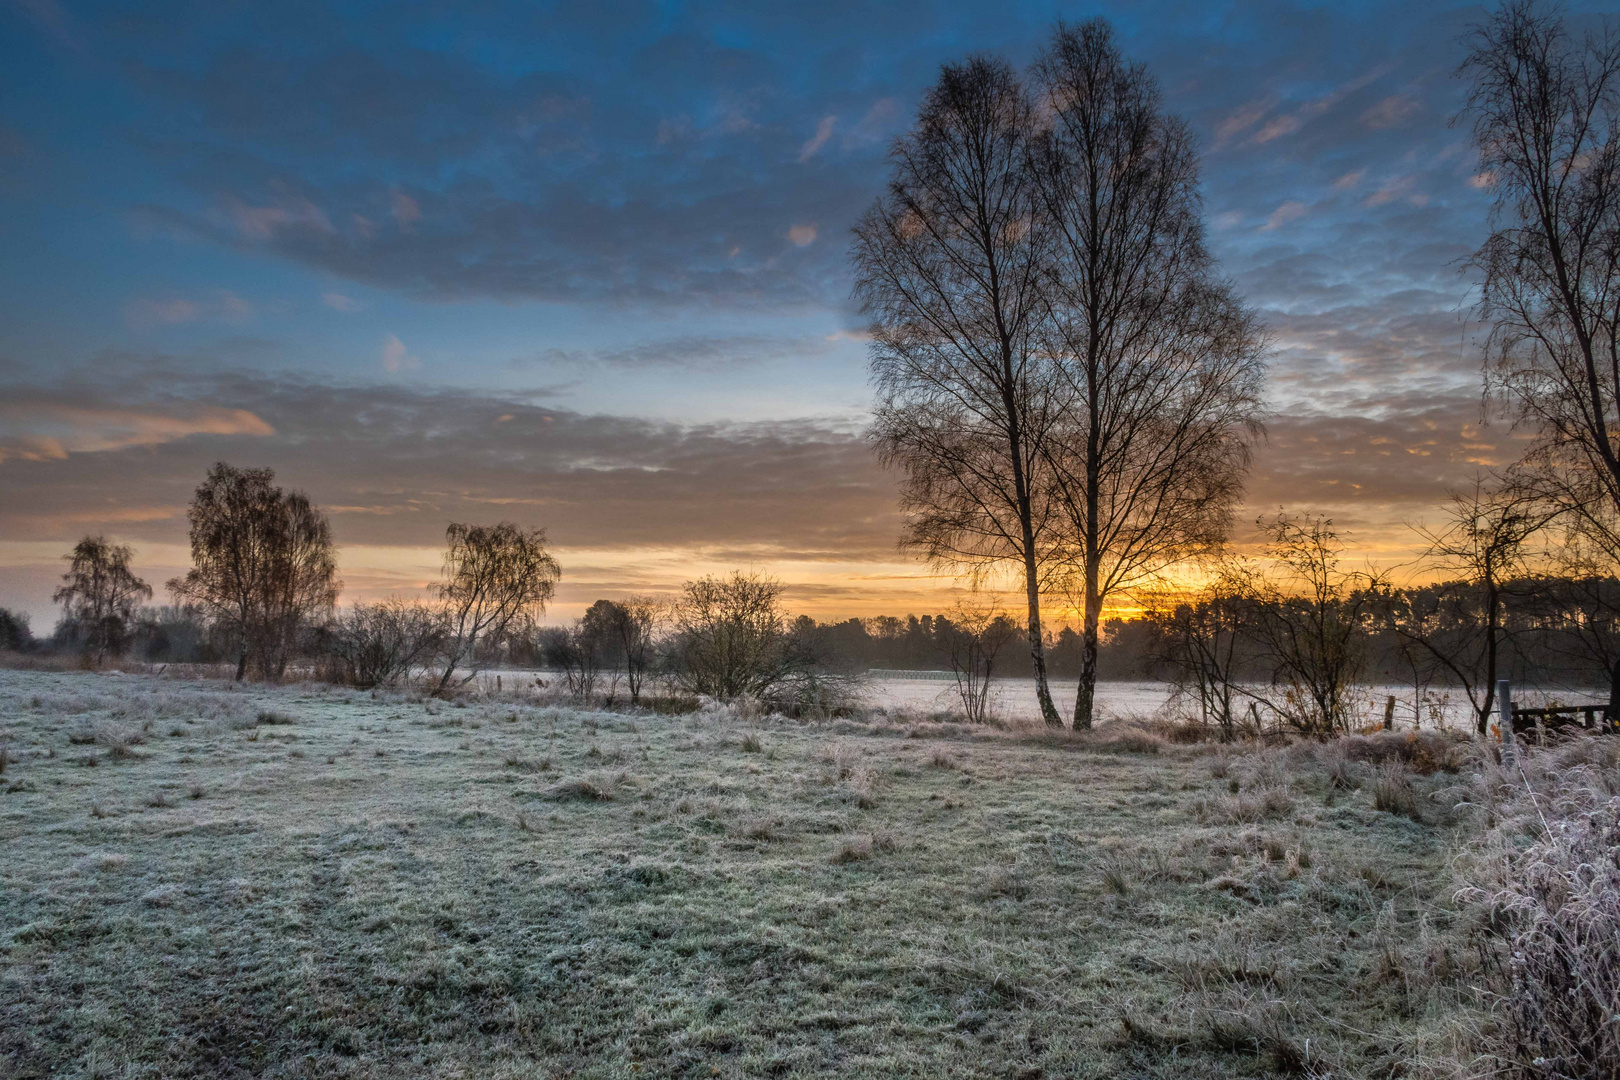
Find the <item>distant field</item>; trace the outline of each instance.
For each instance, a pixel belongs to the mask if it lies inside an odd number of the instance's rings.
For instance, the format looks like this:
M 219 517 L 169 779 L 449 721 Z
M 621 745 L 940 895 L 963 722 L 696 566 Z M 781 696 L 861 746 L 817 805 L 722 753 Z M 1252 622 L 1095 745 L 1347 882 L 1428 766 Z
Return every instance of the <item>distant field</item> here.
M 1467 1003 L 1468 942 L 1450 900 L 1456 776 L 1397 774 L 1310 746 L 1260 755 L 1170 745 L 1121 724 L 1090 739 L 1025 737 L 922 723 L 901 713 L 860 725 L 746 721 L 724 708 L 670 719 L 488 701 L 458 705 L 313 687 L 248 689 L 132 677 L 0 671 L 0 734 L 13 760 L 0 782 L 0 1066 L 1 1076 L 775 1076 L 1236 1077 L 1283 1073 L 1343 1076 L 1421 1075 L 1410 1063 L 1444 1044 Z M 1374 787 L 1398 782 L 1415 800 L 1398 813 L 1374 809 Z

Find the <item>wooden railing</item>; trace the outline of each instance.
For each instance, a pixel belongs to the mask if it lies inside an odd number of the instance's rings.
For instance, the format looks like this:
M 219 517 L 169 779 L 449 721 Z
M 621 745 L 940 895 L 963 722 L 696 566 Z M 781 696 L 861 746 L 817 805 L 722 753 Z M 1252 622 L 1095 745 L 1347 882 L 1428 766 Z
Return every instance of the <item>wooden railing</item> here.
M 1620 734 L 1620 717 L 1611 717 L 1608 705 L 1574 705 L 1550 707 L 1513 707 L 1513 726 L 1515 734 L 1532 733 L 1539 727 L 1548 732 L 1579 727 L 1599 733 Z

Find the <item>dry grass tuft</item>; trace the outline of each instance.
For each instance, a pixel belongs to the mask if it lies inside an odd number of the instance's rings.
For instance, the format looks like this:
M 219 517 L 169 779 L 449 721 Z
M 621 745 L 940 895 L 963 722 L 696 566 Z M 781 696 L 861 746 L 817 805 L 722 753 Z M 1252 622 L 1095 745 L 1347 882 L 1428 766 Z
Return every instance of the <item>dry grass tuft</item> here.
M 540 793 L 538 797 L 544 801 L 559 802 L 581 801 L 586 802 L 602 802 L 611 801 L 614 797 L 611 783 L 602 783 L 586 778 L 577 778 L 558 783 Z
M 1095 739 L 1090 742 L 1090 747 L 1100 751 L 1127 754 L 1159 754 L 1167 747 L 1167 741 L 1162 735 L 1139 726 L 1114 723 L 1105 726 Z
M 1469 750 L 1470 743 L 1465 736 L 1431 731 L 1381 732 L 1371 735 L 1354 735 L 1341 738 L 1325 745 L 1324 751 L 1346 760 L 1380 766 L 1396 763 L 1419 775 L 1426 776 L 1439 772 L 1456 773 Z
M 1027 898 L 1031 890 L 1029 883 L 1017 869 L 997 866 L 990 869 L 984 876 L 983 892 L 986 897 L 993 898 L 1001 897 L 1021 901 Z
M 1374 809 L 1422 822 L 1422 817 L 1418 794 L 1405 770 L 1398 764 L 1392 763 L 1381 768 L 1372 789 Z
M 880 831 L 869 835 L 859 835 L 845 839 L 839 846 L 829 861 L 835 865 L 844 865 L 871 859 L 875 853 L 896 851 L 899 846 L 897 838 L 890 832 Z
M 735 834 L 743 839 L 762 842 L 767 842 L 776 839 L 781 822 L 776 819 L 765 817 L 755 817 L 740 823 Z
M 833 865 L 843 865 L 866 860 L 871 858 L 873 854 L 873 843 L 871 837 L 861 836 L 844 839 L 829 860 Z
M 1207 824 L 1226 825 L 1251 824 L 1291 815 L 1295 808 L 1291 793 L 1279 787 L 1265 787 L 1242 790 L 1235 777 L 1231 782 L 1234 791 L 1239 793 L 1232 797 L 1201 798 L 1194 803 L 1193 812 L 1198 820 Z
M 749 732 L 744 735 L 740 742 L 740 748 L 743 752 L 752 753 L 761 753 L 763 749 L 759 735 L 754 732 Z

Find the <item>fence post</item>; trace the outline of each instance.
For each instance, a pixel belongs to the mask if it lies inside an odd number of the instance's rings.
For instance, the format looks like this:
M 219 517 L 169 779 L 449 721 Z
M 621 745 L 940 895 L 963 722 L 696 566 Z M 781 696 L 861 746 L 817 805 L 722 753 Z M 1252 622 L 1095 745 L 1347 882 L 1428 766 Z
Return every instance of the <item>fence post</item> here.
M 1395 695 L 1389 695 L 1387 699 L 1384 715 L 1383 726 L 1383 730 L 1392 730 L 1396 701 Z
M 1509 679 L 1500 679 L 1497 685 L 1501 722 L 1502 757 L 1504 766 L 1512 766 L 1516 759 L 1516 754 L 1513 717 L 1514 713 L 1511 697 L 1511 687 Z

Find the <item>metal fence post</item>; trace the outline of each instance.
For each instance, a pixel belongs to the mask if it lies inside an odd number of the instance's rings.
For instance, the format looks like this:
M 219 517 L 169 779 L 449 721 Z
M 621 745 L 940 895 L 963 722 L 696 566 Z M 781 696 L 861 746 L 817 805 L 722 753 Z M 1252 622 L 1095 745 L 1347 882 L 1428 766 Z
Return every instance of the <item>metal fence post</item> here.
M 1501 723 L 1502 758 L 1504 766 L 1513 766 L 1516 753 L 1513 718 L 1514 712 L 1511 699 L 1511 687 L 1509 679 L 1500 679 L 1497 684 Z

